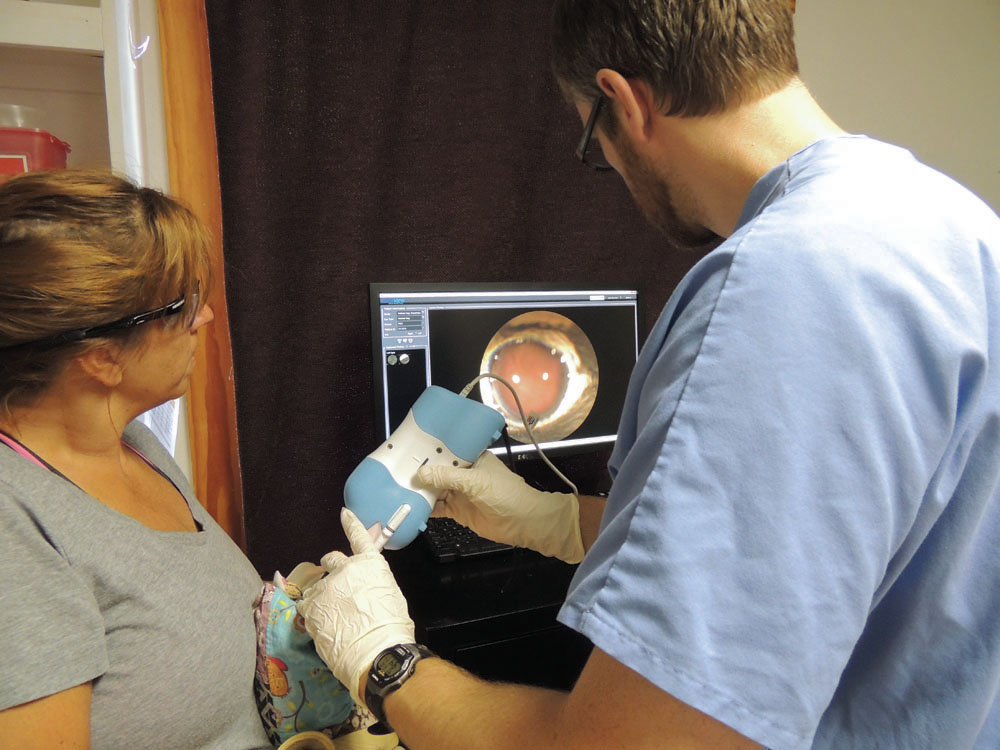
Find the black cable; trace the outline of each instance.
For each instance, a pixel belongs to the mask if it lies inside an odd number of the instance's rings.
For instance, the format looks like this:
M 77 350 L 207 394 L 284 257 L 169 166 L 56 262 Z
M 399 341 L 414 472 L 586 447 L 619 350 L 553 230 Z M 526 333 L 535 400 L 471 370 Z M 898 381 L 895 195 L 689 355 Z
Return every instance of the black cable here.
M 506 449 L 506 455 L 508 467 L 511 471 L 515 471 L 513 460 L 512 448 L 508 432 L 506 421 L 502 430 L 502 434 Z

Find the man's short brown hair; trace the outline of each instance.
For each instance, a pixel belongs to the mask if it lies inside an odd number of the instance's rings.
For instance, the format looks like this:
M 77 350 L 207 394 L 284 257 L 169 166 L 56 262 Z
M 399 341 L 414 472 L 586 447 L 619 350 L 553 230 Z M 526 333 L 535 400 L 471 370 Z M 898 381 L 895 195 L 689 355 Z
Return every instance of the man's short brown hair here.
M 789 0 L 557 0 L 553 20 L 553 70 L 566 96 L 572 101 L 593 101 L 600 92 L 594 77 L 601 68 L 611 68 L 625 77 L 642 79 L 652 87 L 661 111 L 668 116 L 698 116 L 720 112 L 741 101 L 751 101 L 781 88 L 798 72 L 792 25 L 793 5 Z

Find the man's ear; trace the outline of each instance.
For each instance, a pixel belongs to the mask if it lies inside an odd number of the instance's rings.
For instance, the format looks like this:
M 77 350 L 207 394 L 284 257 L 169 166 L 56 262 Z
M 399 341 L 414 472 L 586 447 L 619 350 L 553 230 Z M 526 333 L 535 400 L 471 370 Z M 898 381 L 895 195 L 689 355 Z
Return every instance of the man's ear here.
M 109 388 L 115 387 L 121 382 L 124 370 L 124 365 L 121 348 L 112 344 L 107 344 L 90 349 L 74 359 L 76 363 L 83 373 Z
M 633 137 L 642 140 L 650 139 L 657 110 L 650 86 L 640 79 L 627 79 L 615 70 L 603 68 L 596 73 L 596 82 L 608 99 L 616 103 L 620 125 L 628 129 Z

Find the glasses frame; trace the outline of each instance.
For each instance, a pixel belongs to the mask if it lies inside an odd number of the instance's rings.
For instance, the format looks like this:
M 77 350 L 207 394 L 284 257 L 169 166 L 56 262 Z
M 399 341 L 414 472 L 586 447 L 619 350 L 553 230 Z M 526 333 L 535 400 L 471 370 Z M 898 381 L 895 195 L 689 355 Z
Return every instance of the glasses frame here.
M 200 307 L 200 282 L 196 282 L 195 290 L 189 295 L 183 295 L 166 304 L 151 310 L 131 315 L 105 324 L 63 332 L 46 338 L 17 344 L 5 347 L 0 347 L 0 351 L 7 351 L 24 347 L 39 347 L 48 348 L 81 341 L 102 336 L 120 330 L 128 330 L 152 321 L 176 315 L 188 308 L 183 323 L 185 329 L 191 329 Z
M 597 164 L 587 160 L 586 153 L 587 149 L 591 142 L 598 117 L 603 108 L 604 104 L 607 100 L 605 94 L 599 94 L 593 105 L 582 135 L 575 152 L 578 159 L 585 165 L 590 167 L 596 171 L 609 171 L 613 169 L 610 165 L 604 164 Z

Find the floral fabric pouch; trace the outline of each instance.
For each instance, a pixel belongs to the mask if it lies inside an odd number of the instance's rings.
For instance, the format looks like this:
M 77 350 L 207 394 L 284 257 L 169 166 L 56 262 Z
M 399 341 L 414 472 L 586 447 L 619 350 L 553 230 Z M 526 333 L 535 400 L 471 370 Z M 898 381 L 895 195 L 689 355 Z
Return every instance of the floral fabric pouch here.
M 348 691 L 334 676 L 316 652 L 312 639 L 306 630 L 303 618 L 297 611 L 296 602 L 304 587 L 290 581 L 303 566 L 299 566 L 287 580 L 276 574 L 273 582 L 265 583 L 255 610 L 255 621 L 257 633 L 257 658 L 255 680 L 255 697 L 268 737 L 276 747 L 298 733 L 319 730 L 331 738 L 363 728 L 376 721 L 366 709 L 356 706 Z

